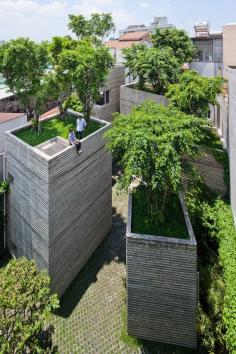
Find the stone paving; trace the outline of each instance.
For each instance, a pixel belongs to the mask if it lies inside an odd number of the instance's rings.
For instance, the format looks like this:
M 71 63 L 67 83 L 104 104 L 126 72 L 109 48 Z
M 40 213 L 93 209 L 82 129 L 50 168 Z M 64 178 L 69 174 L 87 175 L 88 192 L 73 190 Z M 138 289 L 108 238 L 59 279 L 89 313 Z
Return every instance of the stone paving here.
M 144 341 L 140 341 L 134 345 L 127 344 L 127 334 L 125 343 L 121 338 L 122 327 L 124 330 L 124 323 L 122 320 L 122 312 L 124 312 L 125 296 L 125 279 L 126 275 L 125 258 L 125 239 L 127 208 L 127 195 L 123 193 L 117 194 L 116 185 L 113 189 L 113 227 L 110 233 L 96 251 L 71 285 L 61 300 L 61 306 L 58 314 L 54 316 L 52 322 L 55 326 L 54 344 L 58 346 L 59 354 L 75 354 L 79 353 L 90 354 L 184 354 L 196 354 L 195 351 L 167 345 Z
M 111 232 L 106 238 L 77 277 L 63 297 L 61 301 L 61 307 L 59 313 L 54 317 L 53 322 L 56 328 L 54 342 L 58 345 L 59 353 L 94 353 L 98 354 L 113 353 L 140 353 L 140 350 L 131 348 L 121 340 L 122 316 L 122 309 L 124 305 L 125 256 L 125 225 L 127 210 L 127 195 L 123 193 L 118 195 L 114 186 L 113 193 L 113 227 Z

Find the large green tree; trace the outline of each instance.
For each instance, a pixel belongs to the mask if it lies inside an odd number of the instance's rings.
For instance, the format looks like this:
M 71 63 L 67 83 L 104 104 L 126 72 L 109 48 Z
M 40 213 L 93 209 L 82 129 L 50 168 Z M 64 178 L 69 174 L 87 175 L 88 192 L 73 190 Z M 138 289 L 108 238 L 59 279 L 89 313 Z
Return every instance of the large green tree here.
M 122 185 L 125 189 L 130 185 L 133 175 L 139 177 L 147 187 L 147 193 L 151 207 L 156 205 L 156 200 L 157 192 L 163 193 L 160 210 L 165 214 L 165 203 L 170 193 L 176 193 L 181 189 L 182 177 L 184 169 L 183 157 L 195 157 L 198 153 L 196 146 L 204 136 L 206 121 L 201 119 L 191 116 L 179 111 L 174 108 L 159 105 L 151 101 L 147 101 L 133 110 L 129 115 L 117 115 L 113 122 L 113 127 L 105 134 L 108 141 L 108 147 L 112 152 L 114 157 L 121 161 L 123 166 L 123 172 Z
M 48 66 L 48 54 L 46 46 L 44 43 L 38 44 L 27 38 L 18 38 L 7 42 L 0 45 L 0 71 L 10 91 L 14 93 L 24 106 L 29 118 L 36 106 L 35 101 L 37 93 L 40 91 L 42 79 Z
M 180 72 L 181 68 L 179 62 L 175 57 L 171 48 L 165 48 L 161 49 L 155 48 L 149 48 L 143 45 L 138 45 L 124 50 L 124 53 L 126 61 L 126 65 L 129 69 L 130 74 L 135 78 L 138 77 L 139 79 L 139 86 L 142 90 L 146 81 L 151 84 L 155 93 L 165 93 L 169 84 L 172 83 L 177 82 Z
M 200 75 L 197 72 L 188 70 L 183 73 L 180 78 L 179 83 L 175 84 L 169 86 L 168 91 L 166 95 L 169 99 L 170 103 L 180 110 L 188 114 L 192 114 L 201 117 L 206 117 L 209 111 L 210 105 L 215 105 L 216 103 L 217 95 L 221 93 L 223 86 L 225 80 L 221 77 L 208 78 Z
M 38 271 L 34 261 L 30 261 L 25 258 L 12 259 L 5 268 L 0 269 L 0 353 L 48 353 L 53 352 L 53 348 L 51 340 L 52 327 L 47 324 L 50 315 L 52 311 L 59 307 L 59 303 L 56 295 L 51 295 L 49 286 L 50 280 L 46 272 Z
M 188 63 L 186 62 L 191 62 L 196 54 L 196 48 L 193 44 L 191 39 L 184 30 L 181 30 L 172 28 L 170 29 L 156 29 L 154 34 L 152 36 L 152 42 L 155 48 L 164 48 L 164 49 L 168 47 L 172 49 L 176 58 L 178 59 L 181 64 Z
M 83 109 L 83 113 L 86 120 L 89 121 L 92 108 L 94 103 L 98 99 L 99 90 L 105 83 L 110 69 L 113 65 L 113 59 L 110 54 L 108 49 L 102 45 L 94 45 L 90 39 L 79 40 L 75 49 L 63 50 L 58 58 L 58 64 L 56 68 L 57 72 L 56 75 L 63 77 L 66 81 L 71 83 L 73 88 L 81 102 Z
M 97 14 L 99 13 L 93 13 L 90 19 L 86 19 L 83 15 L 69 15 L 69 22 L 68 27 L 77 35 L 78 39 L 82 39 L 88 37 L 94 37 L 99 39 L 103 41 L 109 34 L 113 30 L 115 30 L 115 26 L 111 14 L 107 13 Z

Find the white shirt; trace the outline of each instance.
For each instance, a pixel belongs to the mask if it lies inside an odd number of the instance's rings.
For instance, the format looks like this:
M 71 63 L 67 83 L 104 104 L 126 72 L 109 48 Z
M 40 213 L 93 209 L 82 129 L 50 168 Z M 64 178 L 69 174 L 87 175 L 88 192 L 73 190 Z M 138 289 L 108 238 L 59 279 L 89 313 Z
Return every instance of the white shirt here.
M 86 122 L 84 118 L 78 118 L 77 121 L 77 132 L 83 132 L 83 130 L 84 130 L 86 126 Z

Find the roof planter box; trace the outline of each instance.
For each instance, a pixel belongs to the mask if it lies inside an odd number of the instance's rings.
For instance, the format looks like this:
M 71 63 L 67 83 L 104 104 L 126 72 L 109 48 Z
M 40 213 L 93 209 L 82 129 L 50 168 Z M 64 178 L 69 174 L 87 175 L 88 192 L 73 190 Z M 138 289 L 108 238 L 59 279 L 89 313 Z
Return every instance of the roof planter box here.
M 132 108 L 141 104 L 146 100 L 152 100 L 157 103 L 162 103 L 160 104 L 166 105 L 168 104 L 168 100 L 165 96 L 140 90 L 136 88 L 134 83 L 131 84 L 120 86 L 120 112 L 123 114 L 129 114 L 132 109 Z
M 82 153 L 77 154 L 75 146 L 70 146 L 67 140 L 60 137 L 56 137 L 35 147 L 30 146 L 15 135 L 20 129 L 6 133 L 7 161 L 7 173 L 14 177 L 10 187 L 11 191 L 8 200 L 8 232 L 7 241 L 9 250 L 17 257 L 24 256 L 35 260 L 39 267 L 47 270 L 52 280 L 52 290 L 62 295 L 69 285 L 110 230 L 112 223 L 111 154 L 107 151 L 103 135 L 109 128 L 111 124 L 98 119 L 90 118 L 101 124 L 101 128 L 81 140 L 82 144 Z
M 126 234 L 127 254 L 127 326 L 128 334 L 139 338 L 192 348 L 196 348 L 197 344 L 197 336 L 196 331 L 198 292 L 197 259 L 197 246 L 190 220 L 182 195 L 180 195 L 180 200 L 189 237 L 188 239 L 134 233 L 132 231 L 132 205 L 133 199 L 132 194 L 129 194 L 128 205 L 128 218 Z

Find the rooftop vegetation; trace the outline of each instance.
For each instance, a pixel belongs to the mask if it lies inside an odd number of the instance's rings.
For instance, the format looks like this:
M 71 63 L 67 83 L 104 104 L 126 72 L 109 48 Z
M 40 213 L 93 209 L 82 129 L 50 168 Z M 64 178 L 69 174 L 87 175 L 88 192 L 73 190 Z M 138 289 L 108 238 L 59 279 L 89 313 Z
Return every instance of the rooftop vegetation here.
M 149 212 L 149 208 L 147 194 L 145 188 L 139 188 L 133 192 L 132 207 L 132 232 L 141 234 L 161 236 L 175 238 L 185 239 L 189 239 L 189 236 L 184 217 L 182 209 L 179 198 L 177 194 L 170 194 L 168 200 L 166 204 L 166 213 L 165 222 L 156 222 L 152 217 Z M 157 192 L 157 202 L 159 199 L 159 206 L 163 198 L 163 194 Z
M 112 152 L 114 157 L 121 161 L 123 166 L 123 178 L 121 178 L 121 187 L 128 188 L 134 175 L 141 179 L 141 183 L 146 184 L 146 192 L 148 200 L 148 215 L 152 219 L 154 224 L 165 221 L 168 213 L 167 205 L 173 193 L 179 194 L 182 184 L 182 177 L 185 167 L 183 160 L 183 156 L 194 157 L 198 155 L 198 150 L 196 146 L 204 139 L 206 126 L 206 121 L 202 119 L 187 115 L 173 108 L 157 104 L 151 101 L 148 101 L 133 109 L 129 115 L 117 115 L 113 122 L 113 126 L 106 134 L 108 141 L 108 147 Z M 164 194 L 160 201 L 159 193 Z
M 63 119 L 58 117 L 40 122 L 40 133 L 36 134 L 31 127 L 26 128 L 19 131 L 15 133 L 16 136 L 25 142 L 32 146 L 36 146 L 44 142 L 57 136 L 59 136 L 65 139 L 68 139 L 69 131 L 70 127 L 75 129 L 76 125 L 76 117 L 72 115 L 68 115 Z M 102 127 L 100 123 L 94 121 L 90 121 L 84 132 L 83 138 L 89 135 Z

